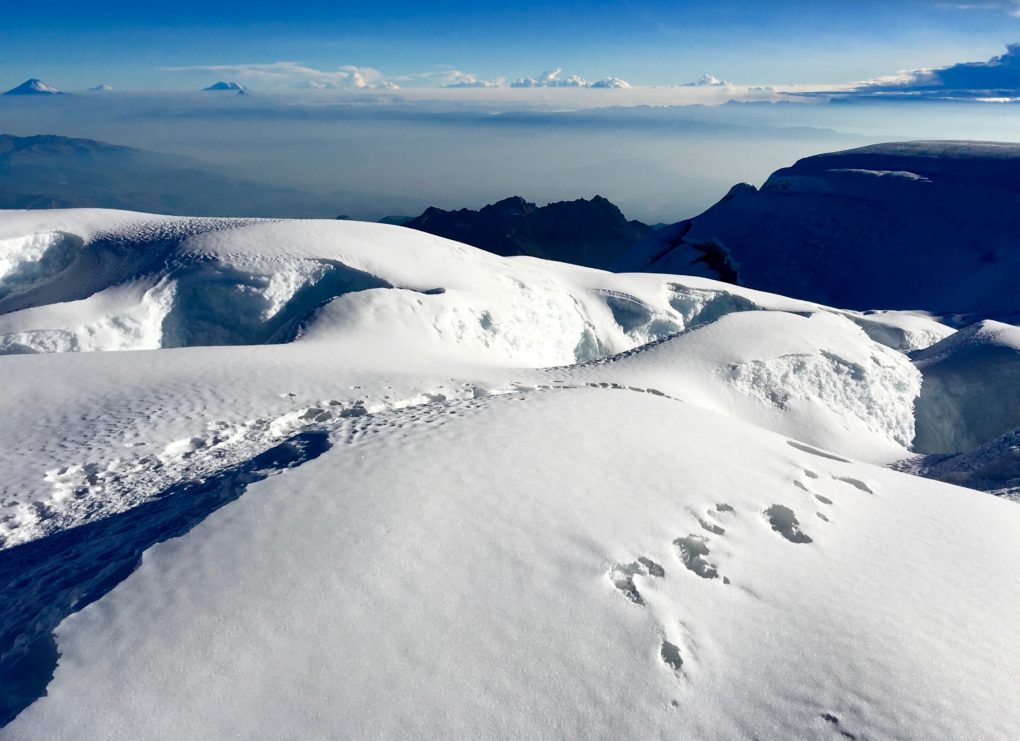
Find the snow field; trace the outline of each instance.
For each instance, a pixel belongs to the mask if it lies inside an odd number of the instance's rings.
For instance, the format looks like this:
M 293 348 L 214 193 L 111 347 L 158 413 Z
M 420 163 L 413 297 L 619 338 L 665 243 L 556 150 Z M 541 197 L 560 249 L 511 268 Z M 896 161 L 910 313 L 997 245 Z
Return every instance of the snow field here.
M 591 388 L 527 393 L 436 404 L 341 420 L 331 434 L 332 448 L 295 468 L 251 485 L 246 493 L 183 536 L 151 548 L 137 571 L 104 598 L 67 619 L 56 633 L 62 655 L 47 693 L 5 730 L 11 737 L 47 739 L 240 733 L 250 737 L 329 736 L 339 728 L 351 736 L 453 735 L 526 737 L 546 733 L 615 737 L 784 738 L 850 734 L 863 738 L 1007 737 L 1019 719 L 1007 688 L 1020 644 L 1012 615 L 1016 578 L 1000 568 L 1018 557 L 1013 505 L 994 498 L 792 446 L 784 438 L 654 394 Z M 591 458 L 612 440 L 612 464 Z
M 608 273 L 528 258 L 507 259 L 398 227 L 342 222 L 187 219 L 85 210 L 0 213 L 0 418 L 0 586 L 0 738 L 358 737 L 855 738 L 1009 738 L 1020 719 L 1011 691 L 1020 657 L 1018 575 L 1020 512 L 1013 504 L 1018 471 L 1011 397 L 1017 350 L 1013 329 L 990 321 L 957 332 L 918 312 L 851 312 L 689 276 Z M 888 465 L 1000 493 L 999 498 L 888 469 Z

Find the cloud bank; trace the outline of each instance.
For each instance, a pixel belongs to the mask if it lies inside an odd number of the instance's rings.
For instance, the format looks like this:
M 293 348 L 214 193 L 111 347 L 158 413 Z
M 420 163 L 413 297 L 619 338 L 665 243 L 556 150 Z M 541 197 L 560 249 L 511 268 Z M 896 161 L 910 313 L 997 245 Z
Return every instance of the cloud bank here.
M 400 89 L 402 83 L 415 87 L 434 87 L 456 89 L 470 89 L 499 88 L 509 86 L 505 78 L 485 79 L 475 74 L 451 68 L 403 75 L 386 75 L 372 67 L 345 65 L 332 70 L 321 70 L 295 61 L 279 61 L 270 63 L 251 63 L 224 65 L 201 65 L 161 68 L 167 72 L 198 74 L 207 74 L 222 78 L 236 78 L 273 87 L 287 87 L 309 89 Z M 509 83 L 510 88 L 574 88 L 619 89 L 632 87 L 627 81 L 617 77 L 608 77 L 594 81 L 589 81 L 577 74 L 564 75 L 561 68 L 553 68 L 536 77 L 521 77 Z
M 168 72 L 206 74 L 222 77 L 231 77 L 273 85 L 284 85 L 309 89 L 364 89 L 368 88 L 391 89 L 399 87 L 395 81 L 384 77 L 382 73 L 373 68 L 344 65 L 332 70 L 321 70 L 291 61 L 280 61 L 269 63 L 250 63 L 230 65 L 202 65 L 162 68 Z
M 890 76 L 868 81 L 849 93 L 847 97 L 862 97 L 902 99 L 942 100 L 1009 101 L 1020 100 L 1020 43 L 1008 44 L 1005 53 L 982 62 L 971 62 L 959 63 L 940 68 L 911 70 Z M 1020 1 L 1015 5 L 1020 9 Z
M 461 89 L 480 88 L 494 88 L 503 86 L 506 82 L 502 79 L 494 80 L 489 80 L 483 79 L 472 73 L 467 73 L 456 69 L 441 71 L 436 76 L 440 85 L 445 88 Z

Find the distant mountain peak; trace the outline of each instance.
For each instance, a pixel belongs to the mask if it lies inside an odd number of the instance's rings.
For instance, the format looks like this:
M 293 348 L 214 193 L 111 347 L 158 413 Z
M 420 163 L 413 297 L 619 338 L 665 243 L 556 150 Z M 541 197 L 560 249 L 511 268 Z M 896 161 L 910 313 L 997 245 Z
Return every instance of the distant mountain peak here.
M 90 92 L 110 92 L 114 89 L 111 85 L 104 83 L 87 89 Z
M 247 87 L 240 83 L 235 81 L 218 81 L 213 84 L 203 89 L 203 91 L 220 92 L 235 92 L 241 94 L 246 94 L 248 91 Z
M 26 81 L 20 85 L 5 92 L 4 95 L 63 95 L 62 91 L 38 79 L 33 78 Z

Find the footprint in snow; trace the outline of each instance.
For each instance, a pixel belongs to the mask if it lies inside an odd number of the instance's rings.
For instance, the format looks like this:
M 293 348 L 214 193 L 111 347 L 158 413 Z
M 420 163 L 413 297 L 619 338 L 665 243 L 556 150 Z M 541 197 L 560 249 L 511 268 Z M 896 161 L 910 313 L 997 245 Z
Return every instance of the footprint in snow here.
M 721 535 L 725 534 L 725 529 L 714 523 L 710 522 L 703 518 L 697 516 L 698 523 L 704 530 L 717 535 Z
M 660 649 L 660 657 L 664 664 L 675 672 L 682 673 L 683 660 L 678 646 L 672 643 L 667 640 L 663 639 Z
M 773 530 L 777 532 L 787 540 L 793 543 L 811 543 L 812 539 L 800 530 L 799 522 L 793 510 L 783 505 L 773 504 L 763 513 L 768 520 Z
M 715 579 L 720 577 L 717 567 L 707 559 L 710 553 L 708 545 L 709 541 L 707 537 L 695 534 L 690 534 L 685 537 L 676 538 L 673 543 L 684 566 L 690 571 L 702 578 L 709 579 Z M 724 583 L 728 583 L 729 579 L 724 579 Z
M 615 587 L 620 591 L 632 602 L 639 605 L 644 605 L 644 600 L 637 588 L 633 578 L 638 575 L 660 578 L 666 576 L 663 567 L 650 559 L 642 556 L 635 561 L 627 564 L 614 564 L 609 573 L 609 577 Z

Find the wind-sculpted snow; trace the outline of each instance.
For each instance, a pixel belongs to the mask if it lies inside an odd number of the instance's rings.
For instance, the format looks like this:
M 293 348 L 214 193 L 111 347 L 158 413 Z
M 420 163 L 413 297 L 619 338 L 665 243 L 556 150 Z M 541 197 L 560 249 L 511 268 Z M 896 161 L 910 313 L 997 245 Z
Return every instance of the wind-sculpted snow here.
M 957 333 L 918 312 L 851 312 L 690 276 L 615 274 L 529 258 L 507 259 L 407 229 L 351 222 L 184 219 L 92 210 L 0 213 L 6 293 L 0 296 L 0 471 L 0 726 L 2 739 L 371 737 L 872 738 L 1007 737 L 1020 721 L 1009 683 L 1018 652 L 1016 575 L 1001 565 L 1018 561 L 1015 442 L 1009 434 L 968 454 L 917 457 L 908 447 L 921 437 L 928 377 L 963 378 L 984 407 L 960 401 L 960 432 L 976 440 L 1011 418 L 986 414 L 1012 368 L 1010 332 L 992 323 Z M 895 463 L 903 469 L 995 491 L 999 498 L 871 465 Z
M 818 311 L 807 316 L 778 311 L 732 312 L 713 322 L 658 343 L 593 364 L 565 371 L 566 378 L 611 381 L 633 386 L 658 389 L 677 398 L 742 419 L 826 448 L 842 450 L 864 459 L 887 460 L 899 456 L 914 437 L 913 405 L 921 389 L 921 376 L 906 356 L 871 340 L 859 327 L 841 315 Z
M 84 245 L 80 238 L 72 234 L 57 232 L 38 232 L 20 237 L 0 240 L 0 300 L 11 294 L 28 290 L 66 269 L 76 258 Z
M 509 260 L 406 229 L 348 222 L 278 222 L 173 218 L 88 210 L 4 214 L 0 234 L 77 234 L 76 262 L 14 297 L 36 305 L 0 315 L 0 352 L 10 354 L 222 345 L 183 355 L 114 357 L 12 358 L 3 446 L 10 470 L 0 502 L 0 545 L 12 545 L 143 502 L 178 476 L 259 451 L 256 439 L 273 420 L 333 401 L 347 408 L 386 409 L 406 399 L 498 393 L 530 378 L 532 386 L 553 385 L 539 368 L 601 359 L 657 341 L 670 340 L 647 357 L 552 374 L 583 384 L 650 389 L 735 416 L 817 445 L 881 462 L 903 458 L 913 434 L 912 404 L 917 394 L 917 374 L 903 356 L 868 339 L 900 348 L 924 344 L 952 331 L 922 316 L 850 313 L 697 278 L 619 275 L 526 258 Z M 54 238 L 44 236 L 10 250 L 9 264 L 46 253 Z M 151 450 L 194 438 L 204 444 L 171 463 Z M 379 381 L 396 363 L 408 368 L 399 393 Z M 226 346 L 290 342 L 278 352 L 230 352 Z M 306 390 L 291 405 L 279 397 L 297 377 Z M 92 378 L 91 386 L 69 387 L 64 378 Z M 16 401 L 35 398 L 34 407 Z
M 340 222 L 279 222 L 158 217 L 88 210 L 9 215 L 0 225 L 0 354 L 272 343 L 292 340 L 300 330 L 317 337 L 369 332 L 426 344 L 487 354 L 502 362 L 538 366 L 589 360 L 635 347 L 734 312 L 760 308 L 814 312 L 825 307 L 732 288 L 709 281 L 686 284 L 664 279 L 615 276 L 530 260 L 506 261 L 454 243 L 394 227 Z M 938 324 L 919 318 L 866 316 L 843 312 L 887 344 L 914 349 L 939 339 Z

